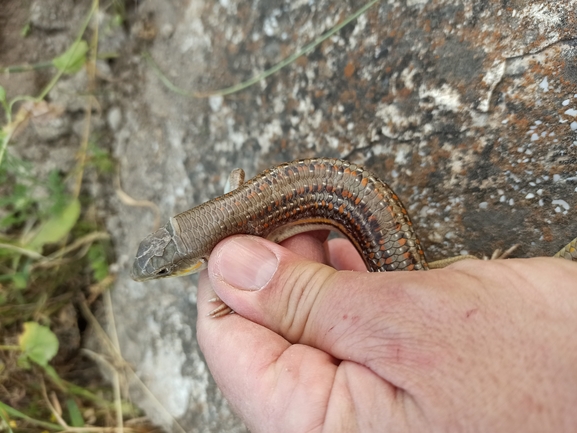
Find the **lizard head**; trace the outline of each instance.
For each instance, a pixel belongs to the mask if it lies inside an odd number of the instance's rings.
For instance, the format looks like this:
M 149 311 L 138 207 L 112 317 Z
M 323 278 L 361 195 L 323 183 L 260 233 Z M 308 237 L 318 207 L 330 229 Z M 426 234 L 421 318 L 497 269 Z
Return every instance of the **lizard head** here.
M 136 281 L 143 281 L 155 279 L 187 275 L 198 272 L 206 267 L 207 263 L 207 258 L 201 257 L 192 257 L 183 253 L 183 248 L 179 245 L 177 235 L 176 237 L 174 231 L 173 218 L 163 227 L 152 233 L 142 240 L 139 246 L 134 263 L 131 276 Z

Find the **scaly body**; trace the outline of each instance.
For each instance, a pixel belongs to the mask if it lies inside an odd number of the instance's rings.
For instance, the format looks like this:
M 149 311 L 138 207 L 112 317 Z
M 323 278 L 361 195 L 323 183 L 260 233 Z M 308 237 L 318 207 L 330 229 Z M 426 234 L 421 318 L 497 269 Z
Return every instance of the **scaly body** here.
M 239 182 L 231 192 L 172 217 L 166 225 L 150 235 L 141 242 L 133 267 L 133 278 L 139 281 L 157 278 L 184 275 L 197 272 L 205 267 L 212 249 L 224 238 L 236 234 L 257 235 L 278 242 L 298 233 L 321 228 L 336 229 L 349 238 L 359 252 L 369 271 L 377 272 L 399 270 L 424 270 L 429 268 L 424 253 L 405 207 L 388 185 L 360 166 L 339 159 L 319 158 L 301 160 L 283 164 L 265 171 L 245 183 Z M 561 257 L 577 261 L 577 238 L 557 254 Z

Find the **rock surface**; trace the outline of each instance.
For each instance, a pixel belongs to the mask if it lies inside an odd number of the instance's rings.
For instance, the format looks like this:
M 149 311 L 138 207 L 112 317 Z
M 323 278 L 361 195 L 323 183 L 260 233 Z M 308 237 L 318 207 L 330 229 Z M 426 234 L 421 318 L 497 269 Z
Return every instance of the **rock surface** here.
M 223 98 L 193 99 L 171 93 L 143 62 L 138 87 L 144 99 L 124 102 L 124 125 L 116 135 L 116 155 L 123 163 L 123 185 L 133 197 L 150 199 L 161 207 L 162 219 L 220 194 L 228 172 L 239 165 L 251 175 L 281 161 L 321 155 L 346 158 L 363 163 L 390 183 L 408 207 L 431 259 L 462 253 L 485 254 L 520 242 L 519 256 L 551 255 L 577 234 L 577 221 L 569 215 L 577 209 L 577 71 L 573 60 L 577 54 L 577 4 L 573 1 L 410 1 L 380 2 L 309 55 L 247 90 Z M 279 62 L 362 6 L 364 2 L 294 1 L 256 2 L 191 0 L 181 9 L 154 1 L 144 4 L 140 12 L 153 17 L 156 29 L 173 28 L 167 37 L 160 31 L 149 48 L 152 58 L 176 85 L 191 92 L 216 89 L 241 82 Z M 142 378 L 187 431 L 243 431 L 240 422 L 235 421 L 213 384 L 194 339 L 194 278 L 138 284 L 128 280 L 127 270 L 139 240 L 153 229 L 151 213 L 119 205 L 115 232 L 123 271 L 115 295 L 128 359 L 136 364 Z
M 363 1 L 285 0 L 245 2 L 238 0 L 189 0 L 178 2 L 143 1 L 130 17 L 128 34 L 106 35 L 108 44 L 121 52 L 112 63 L 103 116 L 114 133 L 111 145 L 121 167 L 121 186 L 131 197 L 157 203 L 163 220 L 222 193 L 229 170 L 242 166 L 249 176 L 282 161 L 315 156 L 342 157 L 366 166 L 391 185 L 409 209 L 430 261 L 463 253 L 481 255 L 519 243 L 517 257 L 552 255 L 577 234 L 577 163 L 577 0 L 503 0 L 495 3 L 482 0 L 383 0 L 310 53 L 256 85 L 227 97 L 195 98 L 176 94 L 165 87 L 143 55 L 146 51 L 173 83 L 191 93 L 222 88 L 246 80 L 281 61 L 364 5 Z M 135 401 L 168 430 L 194 432 L 241 432 L 247 430 L 232 413 L 213 382 L 195 340 L 196 279 L 188 277 L 141 284 L 130 280 L 129 269 L 139 241 L 154 229 L 155 215 L 146 208 L 129 206 L 111 196 L 108 225 L 116 244 L 120 272 L 113 296 L 119 337 L 124 355 L 155 398 L 151 398 L 137 385 L 132 386 Z

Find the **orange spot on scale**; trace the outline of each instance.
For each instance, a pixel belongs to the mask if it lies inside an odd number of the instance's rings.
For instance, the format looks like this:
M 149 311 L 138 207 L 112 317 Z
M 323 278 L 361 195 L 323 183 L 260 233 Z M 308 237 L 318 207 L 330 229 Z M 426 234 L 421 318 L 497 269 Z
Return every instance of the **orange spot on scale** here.
M 367 187 L 366 186 L 368 183 L 368 178 L 363 178 L 361 182 L 361 184 L 363 187 Z
M 401 246 L 404 246 L 406 244 L 406 240 L 405 238 L 402 238 L 398 239 L 397 243 Z
M 332 203 L 329 203 L 328 208 L 329 210 L 333 210 L 334 207 Z
M 343 214 L 344 212 L 344 207 L 345 206 L 341 205 L 338 210 L 339 214 Z
M 388 257 L 385 261 L 385 264 L 391 264 L 393 263 L 393 259 L 392 257 Z
M 356 204 L 354 205 L 358 205 L 361 201 L 361 198 L 357 197 L 354 202 Z

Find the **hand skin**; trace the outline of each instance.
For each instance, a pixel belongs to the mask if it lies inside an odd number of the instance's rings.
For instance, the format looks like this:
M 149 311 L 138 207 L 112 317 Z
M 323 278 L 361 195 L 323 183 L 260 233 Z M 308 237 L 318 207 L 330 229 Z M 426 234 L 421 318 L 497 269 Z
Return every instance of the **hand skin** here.
M 212 253 L 208 269 L 201 274 L 198 295 L 198 339 L 213 376 L 225 396 L 252 432 L 577 432 L 577 263 L 555 258 L 516 259 L 489 261 L 463 260 L 444 269 L 419 272 L 368 273 L 353 246 L 341 238 L 323 244 L 323 234 L 296 236 L 279 245 L 256 237 L 236 236 L 222 241 Z M 206 317 L 216 306 L 208 301 L 215 293 L 238 313 L 218 318 Z

